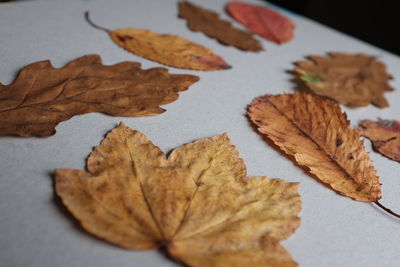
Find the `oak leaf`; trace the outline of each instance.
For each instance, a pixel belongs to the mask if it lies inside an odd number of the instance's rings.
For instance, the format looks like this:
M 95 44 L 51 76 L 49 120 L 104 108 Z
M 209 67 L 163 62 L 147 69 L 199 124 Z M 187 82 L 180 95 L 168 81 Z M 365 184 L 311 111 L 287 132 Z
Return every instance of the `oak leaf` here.
M 95 25 L 89 18 L 89 13 L 85 12 L 85 17 L 89 24 L 108 33 L 110 37 L 115 43 L 129 52 L 147 59 L 169 66 L 177 68 L 199 70 L 215 70 L 230 69 L 231 67 L 219 56 L 213 53 L 213 51 L 207 48 L 176 35 L 166 34 L 160 34 L 149 30 L 130 28 L 111 30 Z
M 374 121 L 368 120 L 364 120 L 360 122 L 360 126 L 359 128 L 361 135 L 366 137 L 372 141 L 373 147 L 374 149 L 383 155 L 393 160 L 400 162 L 400 122 L 393 120 L 382 120 Z
M 263 133 L 287 154 L 293 156 L 298 164 L 309 168 L 310 172 L 323 182 L 339 193 L 359 201 L 374 202 L 381 198 L 379 178 L 365 149 L 359 133 L 356 129 L 351 128 L 346 116 L 334 102 L 325 98 L 308 94 L 296 93 L 295 94 L 273 95 L 268 95 L 254 99 L 249 109 L 248 114 L 252 122 L 256 124 L 259 132 Z
M 69 62 L 64 68 L 54 68 L 48 60 L 33 63 L 23 68 L 14 82 L 9 85 L 0 85 L 0 136 L 8 135 L 31 136 L 49 136 L 54 134 L 56 125 L 61 122 L 69 119 L 75 115 L 93 112 L 100 112 L 116 116 L 128 116 L 155 115 L 165 111 L 158 106 L 174 102 L 178 97 L 178 92 L 185 90 L 192 84 L 200 79 L 196 76 L 188 75 L 169 74 L 166 68 L 155 68 L 144 70 L 140 69 L 140 63 L 134 62 L 123 62 L 110 66 L 103 66 L 99 55 L 87 55 Z
M 270 8 L 237 1 L 232 1 L 227 6 L 227 12 L 236 20 L 253 32 L 270 41 L 280 44 L 286 43 L 293 39 L 294 35 L 295 24 L 291 20 L 280 13 Z
M 56 191 L 68 209 L 87 231 L 118 246 L 135 250 L 144 250 L 164 247 L 171 257 L 190 266 L 266 266 L 296 266 L 290 255 L 278 242 L 290 236 L 299 225 L 300 219 L 297 215 L 301 208 L 300 196 L 297 192 L 298 183 L 291 183 L 278 179 L 270 179 L 266 177 L 254 177 L 246 178 L 246 168 L 238 153 L 225 134 L 211 138 L 202 139 L 182 146 L 174 150 L 167 157 L 140 132 L 131 129 L 122 124 L 112 130 L 88 158 L 86 171 L 67 169 L 56 169 Z
M 221 43 L 225 45 L 234 46 L 242 50 L 249 51 L 259 51 L 263 50 L 261 43 L 253 37 L 251 33 L 235 28 L 232 25 L 229 21 L 222 20 L 216 12 L 202 8 L 187 1 L 181 1 L 179 4 L 179 17 L 186 19 L 188 27 L 193 31 L 198 31 L 202 32 L 208 36 L 216 39 Z
M 331 98 L 344 105 L 352 107 L 359 107 L 371 104 L 381 108 L 389 106 L 388 102 L 384 96 L 385 92 L 394 90 L 387 82 L 392 78 L 387 72 L 385 64 L 368 55 L 360 54 L 331 53 L 327 56 L 309 56 L 307 60 L 297 62 L 294 70 L 296 74 L 314 93 Z

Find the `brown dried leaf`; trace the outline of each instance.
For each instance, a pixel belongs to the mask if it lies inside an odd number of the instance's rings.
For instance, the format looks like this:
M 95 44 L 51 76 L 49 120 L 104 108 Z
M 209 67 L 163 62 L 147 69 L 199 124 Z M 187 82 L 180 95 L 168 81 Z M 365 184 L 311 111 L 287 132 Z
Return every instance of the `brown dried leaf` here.
M 56 191 L 66 206 L 87 231 L 114 244 L 130 249 L 141 250 L 164 247 L 173 258 L 191 266 L 244 266 L 250 263 L 254 266 L 296 266 L 290 255 L 278 242 L 290 236 L 299 225 L 300 219 L 297 215 L 301 208 L 301 200 L 297 191 L 298 183 L 291 183 L 278 179 L 270 179 L 266 177 L 254 177 L 246 178 L 246 168 L 238 153 L 225 134 L 211 138 L 206 138 L 182 146 L 174 150 L 167 158 L 161 150 L 150 142 L 143 134 L 121 124 L 108 134 L 99 147 L 89 156 L 87 164 L 88 171 L 65 169 L 56 169 Z
M 8 135 L 31 136 L 49 136 L 55 134 L 55 128 L 58 123 L 69 119 L 75 115 L 93 112 L 100 112 L 116 116 L 136 116 L 161 114 L 164 110 L 158 106 L 174 102 L 178 97 L 178 92 L 185 90 L 192 84 L 199 80 L 198 76 L 170 74 L 166 68 L 154 68 L 142 71 L 138 62 L 123 62 L 110 66 L 103 66 L 99 55 L 86 55 L 72 61 L 62 68 L 54 68 L 48 60 L 33 63 L 23 68 L 14 82 L 9 85 L 0 85 L 0 136 Z
M 258 131 L 266 135 L 287 154 L 292 155 L 299 165 L 306 166 L 316 177 L 339 193 L 359 201 L 374 202 L 381 198 L 379 179 L 368 155 L 364 150 L 364 146 L 358 131 L 351 128 L 345 114 L 341 112 L 340 107 L 328 99 L 307 94 L 295 93 L 296 94 L 272 95 L 256 98 L 250 106 L 248 114 L 250 118 L 258 127 Z
M 102 30 L 108 33 L 112 40 L 121 47 L 132 53 L 142 57 L 165 65 L 183 69 L 204 70 L 215 70 L 230 69 L 231 67 L 219 56 L 214 54 L 212 50 L 176 35 L 166 34 L 161 34 L 148 30 L 129 28 L 124 29 L 110 30 L 97 26 L 90 21 L 88 13 L 86 11 L 85 16 L 88 22 L 94 27 Z
M 390 106 L 384 96 L 385 92 L 394 90 L 387 82 L 392 78 L 387 72 L 385 64 L 377 60 L 373 57 L 362 54 L 331 53 L 327 56 L 309 56 L 309 60 L 297 62 L 295 70 L 296 75 L 316 94 L 329 97 L 344 105 L 352 107 L 359 107 L 371 104 L 381 108 Z
M 179 4 L 179 17 L 186 19 L 188 27 L 193 31 L 200 31 L 212 38 L 217 39 L 221 43 L 225 45 L 234 46 L 242 50 L 249 51 L 259 51 L 263 50 L 261 43 L 253 37 L 251 33 L 235 28 L 234 28 L 230 22 L 220 19 L 218 13 L 200 7 L 187 1 L 181 1 Z
M 376 151 L 389 158 L 396 161 L 400 162 L 400 121 L 391 120 L 380 120 L 376 121 L 364 120 L 360 124 L 360 128 L 359 128 L 361 135 L 366 137 L 372 141 L 373 147 Z

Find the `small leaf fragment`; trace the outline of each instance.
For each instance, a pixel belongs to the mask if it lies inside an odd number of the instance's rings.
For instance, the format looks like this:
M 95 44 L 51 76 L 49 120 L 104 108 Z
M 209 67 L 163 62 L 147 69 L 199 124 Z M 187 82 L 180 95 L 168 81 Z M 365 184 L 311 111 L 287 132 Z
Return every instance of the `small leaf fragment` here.
M 310 89 L 313 92 L 319 95 L 326 96 L 337 101 L 341 104 L 352 107 L 359 107 L 371 104 L 381 108 L 386 107 L 389 105 L 383 94 L 388 91 L 392 91 L 393 89 L 388 82 L 392 77 L 387 73 L 385 65 L 373 57 L 362 54 L 331 53 L 327 56 L 309 56 L 307 60 L 297 62 L 294 70 L 299 79 L 303 81 Z
M 167 34 L 161 34 L 148 30 L 130 28 L 110 30 L 100 27 L 91 22 L 88 13 L 86 11 L 85 16 L 88 22 L 94 27 L 106 31 L 115 43 L 129 52 L 144 58 L 169 66 L 177 68 L 208 71 L 229 69 L 232 67 L 226 63 L 223 58 L 213 53 L 213 51 L 201 45 L 197 44 L 177 35 Z
M 165 111 L 159 106 L 175 101 L 178 97 L 178 92 L 185 90 L 200 78 L 195 75 L 187 75 L 169 74 L 166 68 L 155 68 L 144 70 L 140 69 L 140 63 L 134 62 L 123 62 L 110 66 L 103 65 L 99 55 L 86 55 L 72 61 L 62 68 L 54 68 L 49 61 L 41 61 L 33 63 L 23 68 L 14 82 L 9 85 L 0 85 L 0 136 L 10 135 L 27 136 L 38 136 L 43 137 L 55 134 L 55 128 L 58 123 L 69 119 L 75 115 L 96 112 L 100 112 L 115 116 L 132 116 L 157 115 Z
M 371 140 L 373 145 L 374 150 L 391 159 L 400 162 L 400 122 L 393 120 L 382 120 L 374 121 L 368 120 L 364 120 L 360 122 L 359 132 L 360 130 L 361 135 Z
M 310 172 L 323 182 L 339 193 L 359 201 L 374 202 L 381 198 L 379 177 L 378 177 L 367 152 L 366 152 L 358 131 L 351 128 L 345 114 L 341 112 L 340 108 L 331 100 L 309 94 L 295 93 L 296 94 L 268 95 L 257 98 L 253 101 L 249 108 L 248 114 L 251 120 L 258 127 L 258 131 L 270 138 L 275 144 L 287 154 L 293 156 L 298 164 L 309 168 Z
M 278 44 L 283 44 L 288 42 L 293 39 L 294 35 L 295 24 L 291 20 L 280 13 L 268 7 L 255 5 L 238 1 L 232 1 L 227 6 L 227 11 L 233 18 L 253 32 L 268 40 Z
M 152 249 L 162 247 L 175 259 L 191 266 L 244 266 L 251 263 L 253 267 L 264 266 L 297 266 L 290 255 L 279 243 L 290 236 L 299 225 L 301 219 L 297 216 L 301 208 L 300 196 L 297 191 L 298 184 L 265 177 L 246 177 L 246 168 L 236 149 L 230 142 L 226 134 L 210 138 L 205 138 L 182 146 L 172 151 L 168 157 L 141 133 L 127 127 L 122 123 L 112 130 L 88 158 L 86 171 L 67 169 L 56 169 L 56 192 L 68 209 L 87 231 L 118 246 L 136 250 Z
M 202 8 L 187 1 L 179 1 L 179 17 L 185 19 L 189 28 L 193 31 L 198 31 L 202 32 L 208 36 L 216 39 L 222 44 L 235 47 L 245 51 L 255 51 L 255 52 L 263 50 L 261 43 L 253 37 L 251 33 L 235 28 L 232 25 L 229 21 L 222 20 L 216 12 Z

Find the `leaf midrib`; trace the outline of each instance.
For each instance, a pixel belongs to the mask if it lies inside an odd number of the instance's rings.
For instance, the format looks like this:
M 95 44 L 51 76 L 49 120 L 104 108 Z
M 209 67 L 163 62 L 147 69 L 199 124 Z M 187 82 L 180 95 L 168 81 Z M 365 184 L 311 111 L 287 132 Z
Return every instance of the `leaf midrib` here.
M 348 177 L 358 185 L 360 184 L 360 183 L 356 181 L 354 177 L 348 173 L 348 171 L 343 167 L 323 148 L 312 136 L 307 133 L 300 127 L 291 119 L 284 113 L 272 102 L 267 98 L 265 98 L 272 107 L 274 108 L 284 117 L 297 129 L 305 136 L 309 138 L 320 150 L 324 152 L 324 154 L 328 156 L 334 164 L 335 165 L 339 168 L 339 170 L 345 173 L 346 177 Z

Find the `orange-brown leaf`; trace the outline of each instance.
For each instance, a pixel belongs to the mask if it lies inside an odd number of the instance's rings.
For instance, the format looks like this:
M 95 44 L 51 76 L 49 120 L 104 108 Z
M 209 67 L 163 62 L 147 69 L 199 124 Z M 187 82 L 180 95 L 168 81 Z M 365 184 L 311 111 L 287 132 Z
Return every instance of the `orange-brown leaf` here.
M 88 13 L 86 11 L 85 16 L 88 22 L 94 27 L 102 30 L 108 33 L 111 38 L 117 45 L 134 54 L 153 61 L 169 66 L 185 69 L 202 70 L 206 71 L 228 69 L 232 68 L 221 57 L 213 53 L 213 51 L 201 45 L 197 44 L 177 35 L 167 34 L 160 34 L 149 30 L 129 28 L 110 30 L 97 26 L 90 21 Z
M 373 202 L 381 198 L 379 179 L 374 168 L 357 130 L 351 128 L 345 114 L 341 112 L 340 108 L 330 100 L 320 97 L 307 94 L 295 93 L 296 94 L 268 95 L 257 98 L 252 102 L 248 113 L 251 120 L 258 126 L 258 130 L 269 138 L 287 154 L 293 156 L 299 165 L 306 166 L 316 177 L 339 193 L 359 201 Z
M 394 90 L 387 82 L 392 78 L 387 72 L 385 64 L 377 60 L 373 57 L 362 54 L 331 53 L 327 56 L 309 56 L 309 60 L 300 61 L 296 63 L 295 72 L 298 77 L 316 94 L 328 97 L 335 100 L 341 104 L 352 107 L 359 107 L 371 104 L 381 108 L 389 106 L 388 102 L 383 93 Z
M 9 85 L 0 85 L 0 136 L 8 135 L 31 136 L 49 136 L 54 134 L 56 125 L 61 122 L 69 119 L 75 115 L 93 112 L 100 112 L 116 116 L 130 116 L 155 115 L 164 112 L 159 106 L 175 101 L 178 97 L 178 92 L 185 90 L 200 78 L 196 76 L 169 74 L 166 68 L 154 68 L 142 71 L 138 62 L 123 62 L 110 66 L 103 65 L 99 55 L 86 55 L 72 61 L 62 68 L 54 68 L 49 61 L 42 61 L 33 63 L 23 68 L 14 82 Z
M 186 19 L 188 27 L 192 30 L 202 32 L 208 36 L 216 39 L 222 44 L 230 46 L 234 46 L 242 50 L 249 51 L 259 51 L 263 50 L 261 43 L 253 37 L 251 33 L 236 28 L 228 21 L 222 20 L 216 12 L 202 8 L 187 1 L 181 1 L 179 4 L 179 17 Z
M 112 130 L 88 158 L 87 167 L 88 171 L 61 169 L 56 170 L 56 191 L 66 206 L 87 231 L 114 244 L 130 249 L 141 250 L 162 247 L 175 259 L 191 266 L 205 267 L 210 266 L 296 266 L 290 254 L 278 243 L 290 236 L 299 225 L 300 219 L 297 215 L 301 208 L 301 201 L 297 190 L 298 184 L 265 177 L 246 177 L 246 168 L 238 153 L 225 134 L 215 137 L 202 139 L 182 146 L 172 151 L 168 157 L 142 134 L 121 124 Z
M 280 44 L 288 42 L 294 37 L 295 24 L 288 18 L 273 9 L 262 6 L 255 5 L 238 1 L 232 1 L 227 6 L 228 13 L 236 20 L 253 32 L 270 41 Z
M 381 120 L 377 121 L 363 120 L 360 124 L 359 128 L 361 135 L 366 137 L 372 141 L 373 147 L 374 149 L 383 155 L 393 160 L 400 162 L 400 121 Z

